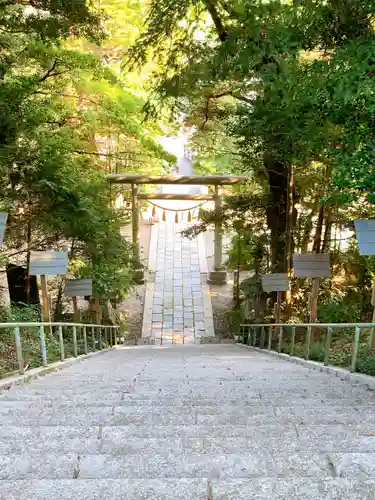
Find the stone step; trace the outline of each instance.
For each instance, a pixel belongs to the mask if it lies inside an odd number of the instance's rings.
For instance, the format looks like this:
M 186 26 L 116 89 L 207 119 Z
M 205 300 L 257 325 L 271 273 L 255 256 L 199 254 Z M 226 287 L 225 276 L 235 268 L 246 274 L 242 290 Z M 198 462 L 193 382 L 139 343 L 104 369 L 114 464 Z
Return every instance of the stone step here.
M 255 440 L 258 436 L 259 440 L 273 440 L 278 438 L 283 441 L 284 434 L 311 439 L 319 439 L 323 438 L 335 440 L 345 436 L 349 437 L 370 438 L 375 435 L 374 423 L 353 426 L 335 425 L 297 426 L 289 424 L 282 426 L 276 423 L 266 422 L 259 426 L 194 425 L 167 425 L 141 426 L 137 424 L 122 426 L 72 426 L 68 425 L 58 426 L 53 425 L 41 426 L 36 425 L 28 426 L 0 426 L 0 437 L 1 441 L 9 439 L 23 441 L 32 437 L 37 436 L 44 440 L 47 438 L 57 436 L 59 440 L 66 436 L 70 439 L 79 436 L 101 436 L 101 433 L 122 437 L 146 439 L 157 438 L 171 438 L 176 437 L 180 438 L 191 437 L 209 438 L 221 437 L 225 439 L 229 437 L 249 437 Z
M 82 455 L 106 454 L 111 455 L 156 454 L 162 451 L 168 453 L 190 453 L 194 452 L 212 454 L 276 453 L 283 454 L 303 453 L 308 454 L 331 453 L 375 453 L 375 438 L 369 434 L 369 429 L 339 426 L 335 427 L 324 426 L 306 429 L 298 435 L 293 425 L 282 429 L 278 426 L 240 427 L 229 429 L 222 427 L 210 428 L 206 426 L 189 427 L 185 426 L 160 428 L 156 427 L 152 429 L 135 426 L 119 427 L 54 427 L 0 427 L 1 453 L 5 455 L 22 455 L 52 453 L 61 455 L 75 453 Z
M 76 500 L 101 500 L 109 498 L 115 500 L 211 500 L 247 500 L 251 499 L 264 500 L 289 500 L 293 499 L 306 500 L 373 500 L 373 494 L 375 487 L 375 481 L 369 479 L 362 481 L 353 481 L 342 478 L 335 478 L 323 480 L 302 477 L 291 479 L 236 479 L 225 481 L 213 479 L 209 481 L 205 479 L 186 479 L 142 480 L 132 479 L 110 480 L 76 480 L 4 481 L 0 482 L 0 498 L 10 500 L 65 500 L 69 498 Z
M 356 453 L 308 454 L 302 452 L 290 454 L 282 453 L 257 454 L 248 452 L 229 454 L 205 453 L 192 452 L 188 453 L 169 452 L 147 454 L 113 455 L 104 454 L 82 455 L 74 453 L 63 455 L 48 453 L 37 454 L 30 451 L 29 455 L 0 455 L 0 480 L 71 479 L 77 478 L 84 479 L 163 479 L 202 478 L 228 480 L 236 478 L 281 478 L 310 477 L 316 479 L 329 479 L 333 477 L 354 478 L 359 481 L 371 478 L 375 473 L 375 453 Z
M 130 387 L 138 393 L 141 394 L 149 390 L 149 392 L 156 391 L 160 389 L 164 392 L 169 391 L 173 393 L 176 383 L 180 382 L 182 391 L 193 387 L 198 395 L 201 392 L 206 393 L 208 389 L 215 389 L 215 397 L 222 395 L 226 392 L 249 389 L 250 394 L 256 394 L 261 398 L 270 399 L 284 397 L 281 390 L 278 395 L 257 384 L 255 386 L 252 380 L 241 377 L 230 379 L 225 379 L 218 376 L 216 380 L 207 374 L 206 381 L 195 379 L 191 374 L 184 374 L 179 378 L 159 378 L 153 381 L 134 377 L 124 377 L 121 383 L 112 382 L 109 380 L 100 385 L 93 382 L 87 381 L 86 384 L 79 382 L 67 383 L 59 381 L 52 384 L 47 380 L 45 384 L 39 386 L 35 384 L 30 391 L 30 395 L 43 395 L 48 393 L 48 389 L 52 389 L 56 393 L 63 388 L 80 394 L 84 394 L 86 389 L 95 390 L 104 395 L 106 391 L 115 392 L 125 391 Z M 306 389 L 296 392 L 295 398 L 307 398 L 311 395 L 316 395 L 317 393 Z M 341 399 L 341 393 L 339 391 L 331 398 L 336 399 Z M 18 393 L 12 390 L 10 394 L 12 397 Z M 321 394 L 323 399 L 332 396 Z M 248 397 L 242 391 L 241 397 Z
M 51 400 L 55 399 L 64 401 L 73 398 L 77 399 L 80 397 L 84 400 L 100 400 L 114 396 L 118 398 L 122 396 L 140 399 L 153 399 L 172 398 L 176 392 L 173 384 L 164 383 L 160 380 L 158 384 L 138 383 L 124 380 L 122 384 L 117 386 L 109 381 L 106 388 L 102 389 L 90 384 L 81 387 L 77 385 L 73 388 L 55 384 L 51 386 L 46 385 L 42 388 L 37 388 L 33 386 L 26 393 L 14 390 L 0 396 L 0 401 L 27 400 L 33 401 L 38 399 Z M 262 399 L 265 403 L 289 401 L 309 400 L 310 393 L 292 395 L 290 394 L 275 396 L 266 392 L 260 394 L 259 387 L 255 387 L 248 383 L 238 383 L 227 384 L 219 380 L 216 385 L 208 381 L 206 389 L 200 383 L 195 381 L 190 384 L 184 384 L 182 379 L 176 399 L 181 400 L 193 396 L 201 399 L 237 401 L 241 404 L 247 404 L 255 399 L 258 400 Z M 352 398 L 341 398 L 340 393 L 333 397 L 326 396 L 316 397 L 316 393 L 311 393 L 312 398 L 319 402 L 327 402 L 332 399 L 337 402 L 337 406 Z M 357 399 L 353 395 L 354 403 Z M 63 389 L 67 391 L 62 393 Z M 209 392 L 213 390 L 214 394 Z
M 274 420 L 281 426 L 291 423 L 299 426 L 332 424 L 356 425 L 373 423 L 373 407 L 369 406 L 355 407 L 342 406 L 338 407 L 317 407 L 295 406 L 290 408 L 266 406 L 262 405 L 247 407 L 225 406 L 217 408 L 212 406 L 198 406 L 182 407 L 174 406 L 164 407 L 158 406 L 152 407 L 144 406 L 94 406 L 69 405 L 57 407 L 14 409 L 7 407 L 0 407 L 0 426 L 18 425 L 16 426 L 51 425 L 93 426 L 97 425 L 120 426 L 133 424 L 144 425 L 232 425 L 258 426 Z
M 352 500 L 373 499 L 375 467 L 375 428 L 373 420 L 374 394 L 322 373 L 232 346 L 185 347 L 145 348 L 113 351 L 0 395 L 0 500 L 11 500 L 80 500 L 125 499 L 172 500 L 262 499 L 273 500 Z M 207 487 L 207 480 L 212 481 L 212 495 Z
M 151 394 L 149 398 L 138 398 L 136 394 L 120 393 L 107 395 L 97 398 L 95 393 L 89 395 L 81 400 L 73 395 L 68 399 L 58 398 L 54 399 L 40 396 L 35 398 L 21 399 L 0 399 L 0 414 L 5 414 L 7 409 L 13 409 L 17 411 L 42 408 L 64 409 L 77 406 L 88 407 L 104 407 L 123 406 L 130 407 L 134 406 L 155 408 L 162 407 L 176 407 L 184 409 L 194 406 L 200 407 L 239 408 L 252 414 L 255 407 L 285 408 L 289 409 L 300 408 L 328 407 L 341 408 L 352 408 L 360 411 L 364 409 L 375 411 L 375 401 L 364 404 L 361 400 L 356 401 L 351 398 L 327 400 L 320 398 L 313 398 L 299 399 L 297 403 L 295 398 L 261 399 L 255 395 L 251 399 L 239 400 L 224 398 L 197 398 L 193 395 L 188 398 L 159 397 Z

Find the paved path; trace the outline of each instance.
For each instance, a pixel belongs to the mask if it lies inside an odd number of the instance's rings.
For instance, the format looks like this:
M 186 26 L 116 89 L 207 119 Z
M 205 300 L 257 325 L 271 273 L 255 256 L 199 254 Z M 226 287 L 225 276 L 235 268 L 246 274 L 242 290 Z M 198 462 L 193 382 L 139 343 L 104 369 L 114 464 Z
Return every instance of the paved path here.
M 197 239 L 182 238 L 180 232 L 188 225 L 169 223 L 159 223 L 155 280 L 152 313 L 152 336 L 160 343 L 165 344 L 170 343 L 183 344 L 200 342 L 200 337 L 206 334 L 208 320 L 213 318 L 205 317 L 200 269 L 198 244 Z
M 346 500 L 373 500 L 375 490 L 375 439 L 369 435 L 375 433 L 374 393 L 321 373 L 237 346 L 186 346 L 122 348 L 77 364 L 71 367 L 0 395 L 0 500 L 261 500 Z
M 207 283 L 207 268 L 206 253 L 199 249 L 198 238 L 191 239 L 181 238 L 181 231 L 188 227 L 188 212 L 190 208 L 193 216 L 201 202 L 189 201 L 164 200 L 157 205 L 166 209 L 165 214 L 166 221 L 162 223 L 162 210 L 156 210 L 160 222 L 157 229 L 157 242 L 155 246 L 151 245 L 148 265 L 150 269 L 156 268 L 155 283 L 151 283 L 152 275 L 148 277 L 149 284 L 146 288 L 145 304 L 142 331 L 142 337 L 147 339 L 151 337 L 156 344 L 199 344 L 202 336 L 212 337 L 215 335 L 211 300 Z M 162 194 L 199 194 L 208 192 L 208 186 L 171 184 L 158 186 Z M 194 175 L 192 163 L 188 158 L 180 157 L 175 175 Z M 177 210 L 178 223 L 174 223 Z M 156 263 L 154 254 L 156 250 Z M 204 246 L 203 236 L 201 240 Z

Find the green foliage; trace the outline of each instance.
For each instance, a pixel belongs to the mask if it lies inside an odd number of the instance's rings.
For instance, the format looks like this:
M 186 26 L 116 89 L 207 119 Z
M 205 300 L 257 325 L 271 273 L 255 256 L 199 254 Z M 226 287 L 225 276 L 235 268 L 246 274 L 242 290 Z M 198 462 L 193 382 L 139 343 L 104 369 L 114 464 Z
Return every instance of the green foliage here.
M 232 245 L 228 253 L 228 260 L 227 265 L 230 270 L 237 268 L 243 269 L 253 269 L 257 272 L 265 273 L 267 269 L 268 259 L 267 243 L 266 239 L 258 236 L 251 232 L 241 232 L 232 238 Z
M 358 303 L 345 300 L 341 302 L 328 302 L 328 304 L 320 303 L 318 307 L 318 313 L 320 322 L 325 323 L 351 323 L 360 322 L 362 313 Z
M 11 329 L 0 329 L 0 377 L 13 372 L 18 369 L 14 338 L 14 331 Z M 0 318 L 1 322 L 36 322 L 40 321 L 40 309 L 24 305 L 23 307 L 0 308 Z M 34 359 L 35 354 L 37 353 L 37 358 L 41 360 L 40 351 L 40 345 L 38 329 L 32 328 L 23 328 L 21 331 L 25 360 L 27 365 L 30 359 Z M 41 362 L 35 365 L 40 366 Z
M 29 10 L 27 3 L 5 4 L 0 14 L 0 75 L 0 109 L 2 117 L 0 125 L 0 176 L 1 204 L 9 213 L 5 244 L 2 260 L 12 262 L 15 255 L 18 263 L 24 264 L 29 250 L 59 249 L 68 251 L 73 269 L 75 260 L 82 263 L 79 272 L 75 269 L 74 276 L 91 276 L 95 283 L 95 292 L 104 298 L 123 298 L 130 286 L 133 269 L 132 249 L 121 233 L 121 226 L 128 222 L 128 213 L 117 213 L 113 207 L 119 189 L 109 187 L 104 174 L 128 169 L 135 173 L 147 165 L 150 173 L 160 171 L 175 158 L 166 153 L 156 139 L 162 134 L 159 121 L 150 122 L 143 119 L 144 99 L 136 89 L 127 86 L 114 61 L 107 59 L 115 49 L 108 40 L 101 49 L 96 43 L 103 40 L 103 34 L 110 31 L 105 23 L 110 17 L 83 0 L 52 3 L 42 0 Z M 123 1 L 123 6 L 130 10 L 135 4 Z M 112 14 L 109 4 L 100 6 Z M 128 37 L 128 44 L 134 38 L 134 34 Z
M 374 353 L 367 353 L 367 354 L 361 357 L 357 360 L 356 371 L 368 375 L 375 376 L 375 357 Z
M 25 305 L 18 304 L 17 306 L 13 305 L 8 312 L 8 316 L 6 320 L 8 322 L 37 322 L 41 321 L 41 312 L 40 308 L 24 304 Z
M 118 219 L 118 213 L 117 217 L 108 220 L 101 229 L 104 233 L 98 239 L 96 244 L 90 245 L 85 265 L 79 269 L 78 276 L 83 278 L 88 277 L 93 279 L 95 294 L 104 299 L 108 299 L 117 302 L 121 301 L 125 296 L 132 282 L 132 276 L 135 269 L 136 265 L 132 258 L 132 250 L 130 245 L 121 235 L 121 219 Z

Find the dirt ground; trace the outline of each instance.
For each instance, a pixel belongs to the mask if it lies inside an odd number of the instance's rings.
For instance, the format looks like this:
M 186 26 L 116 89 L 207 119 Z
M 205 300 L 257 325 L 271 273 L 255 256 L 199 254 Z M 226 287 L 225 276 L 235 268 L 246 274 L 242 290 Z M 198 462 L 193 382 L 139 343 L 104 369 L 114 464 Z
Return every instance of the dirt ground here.
M 210 285 L 212 307 L 213 309 L 214 323 L 216 336 L 222 339 L 232 338 L 236 332 L 232 331 L 233 327 L 231 324 L 231 318 L 230 311 L 234 308 L 233 293 L 233 288 L 234 284 L 233 279 L 233 273 L 228 273 L 228 280 L 227 284 L 219 286 Z M 248 273 L 247 271 L 240 273 L 240 279 L 241 281 L 247 277 Z
M 213 310 L 214 324 L 216 336 L 220 338 L 230 338 L 232 337 L 229 312 L 233 307 L 233 279 L 231 276 L 227 284 L 219 286 L 214 285 L 210 285 L 212 308 Z
M 135 343 L 137 339 L 141 337 L 142 329 L 143 312 L 146 284 L 134 285 L 130 291 L 128 296 L 122 303 L 117 306 L 117 310 L 125 314 L 126 318 L 128 335 L 128 341 Z M 141 256 L 142 263 L 147 266 L 151 233 L 152 223 L 147 219 L 141 220 L 140 234 Z M 131 227 L 125 227 L 122 233 L 131 239 Z

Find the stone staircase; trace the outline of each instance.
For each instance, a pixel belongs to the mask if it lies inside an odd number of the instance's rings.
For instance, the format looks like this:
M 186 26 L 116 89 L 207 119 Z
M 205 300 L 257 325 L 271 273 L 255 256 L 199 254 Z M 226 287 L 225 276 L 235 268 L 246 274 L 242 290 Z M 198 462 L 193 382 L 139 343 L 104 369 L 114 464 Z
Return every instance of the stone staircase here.
M 365 500 L 375 498 L 375 400 L 372 392 L 316 371 L 237 346 L 220 345 L 120 348 L 75 364 L 59 372 L 45 376 L 24 386 L 15 387 L 0 395 L 0 500 L 144 500 L 207 500 L 242 499 Z

